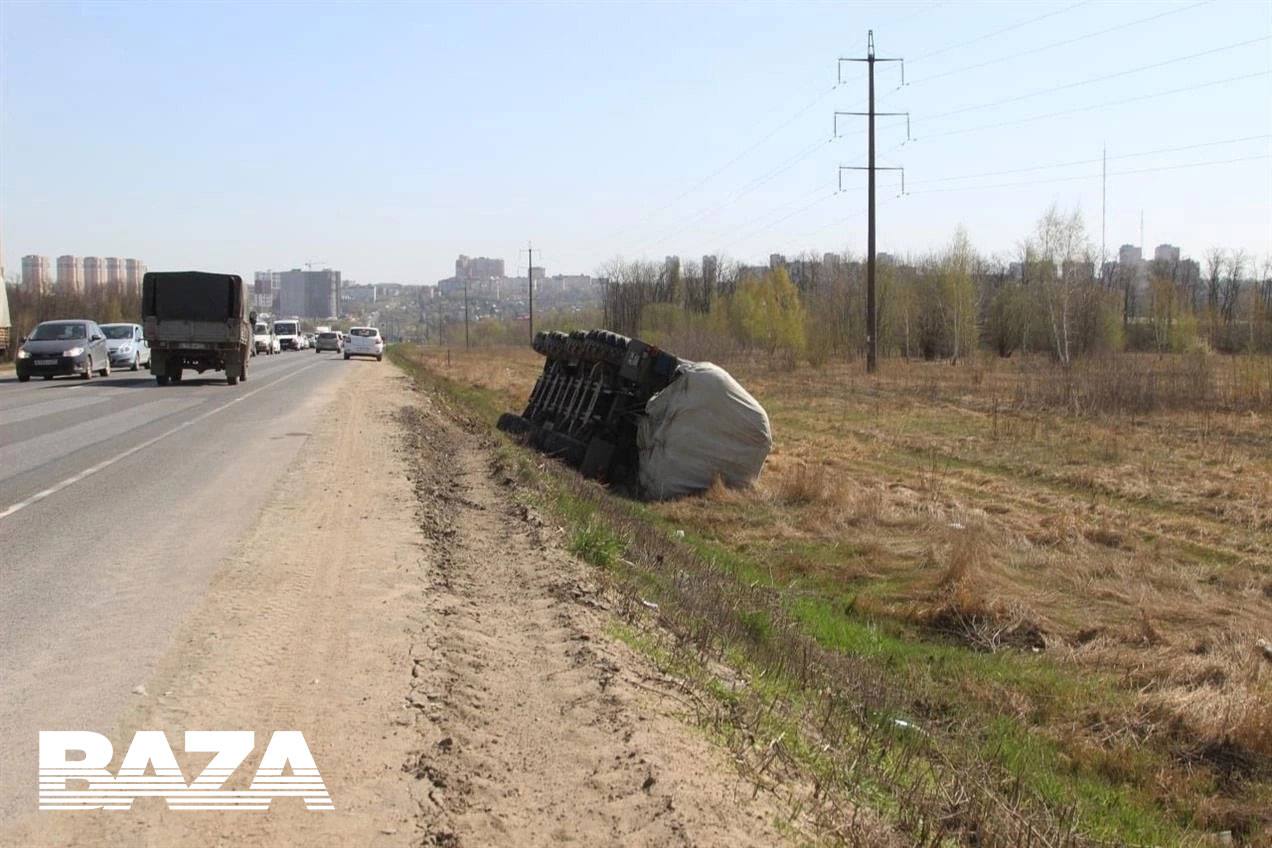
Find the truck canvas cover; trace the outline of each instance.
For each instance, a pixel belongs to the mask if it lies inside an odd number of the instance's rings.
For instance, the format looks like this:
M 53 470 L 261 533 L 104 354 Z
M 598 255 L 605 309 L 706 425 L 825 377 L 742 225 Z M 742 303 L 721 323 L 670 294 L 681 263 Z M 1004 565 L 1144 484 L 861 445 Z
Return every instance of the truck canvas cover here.
M 237 301 L 242 288 L 241 278 L 233 275 L 198 272 L 147 273 L 145 299 L 143 310 L 145 315 L 154 316 L 161 321 L 176 320 L 202 322 L 223 322 L 238 315 L 240 306 Z
M 674 381 L 647 402 L 645 418 L 640 421 L 637 436 L 639 452 L 639 484 L 646 498 L 668 499 L 707 489 L 718 475 L 727 486 L 738 487 L 755 483 L 772 445 L 770 422 L 763 407 L 723 369 L 709 362 L 684 363 Z

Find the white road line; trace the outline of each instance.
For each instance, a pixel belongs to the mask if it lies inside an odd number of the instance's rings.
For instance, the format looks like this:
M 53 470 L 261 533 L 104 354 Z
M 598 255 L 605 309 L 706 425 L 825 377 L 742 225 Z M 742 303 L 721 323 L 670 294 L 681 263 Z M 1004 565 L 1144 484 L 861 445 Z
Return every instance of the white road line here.
M 186 421 L 125 451 L 86 469 L 22 501 L 12 505 L 0 512 L 0 521 L 28 507 L 75 484 L 100 471 L 162 440 L 259 393 L 323 363 L 319 361 L 285 375 L 265 385 L 247 392 L 220 406 Z

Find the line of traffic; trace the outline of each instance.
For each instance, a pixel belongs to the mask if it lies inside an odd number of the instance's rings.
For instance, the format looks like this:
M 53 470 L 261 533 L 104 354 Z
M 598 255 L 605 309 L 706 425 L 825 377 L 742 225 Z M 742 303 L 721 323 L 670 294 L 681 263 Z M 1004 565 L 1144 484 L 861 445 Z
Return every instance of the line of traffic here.
M 85 469 L 0 511 L 0 520 L 4 520 L 25 509 L 157 443 L 221 412 L 257 394 L 284 382 L 321 364 L 327 360 L 320 360 L 285 374 L 261 386 L 239 395 L 216 407 L 184 421 L 167 430 L 109 458 Z

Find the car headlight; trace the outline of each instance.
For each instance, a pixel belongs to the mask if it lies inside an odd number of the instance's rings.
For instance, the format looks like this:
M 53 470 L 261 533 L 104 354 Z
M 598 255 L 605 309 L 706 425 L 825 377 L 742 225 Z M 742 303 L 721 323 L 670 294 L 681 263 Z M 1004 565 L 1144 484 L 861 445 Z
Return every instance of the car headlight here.
M 27 359 L 31 357 L 31 353 L 24 349 L 19 349 L 17 353 L 17 359 Z
M 74 347 L 65 351 L 63 355 L 70 357 L 78 357 L 84 353 L 84 347 Z
M 133 348 L 131 344 L 125 344 L 118 347 L 118 352 L 123 353 L 131 353 Z

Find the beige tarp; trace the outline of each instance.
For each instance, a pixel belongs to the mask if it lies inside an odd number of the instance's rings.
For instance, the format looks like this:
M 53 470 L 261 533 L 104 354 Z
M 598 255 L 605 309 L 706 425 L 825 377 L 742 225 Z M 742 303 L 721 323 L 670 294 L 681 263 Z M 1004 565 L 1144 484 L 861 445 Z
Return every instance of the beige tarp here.
M 641 421 L 638 433 L 640 487 L 647 498 L 668 499 L 708 488 L 717 475 L 726 485 L 737 487 L 755 483 L 772 445 L 769 419 L 762 406 L 725 371 L 712 363 L 683 363 L 680 376 L 647 403 L 645 419 Z

